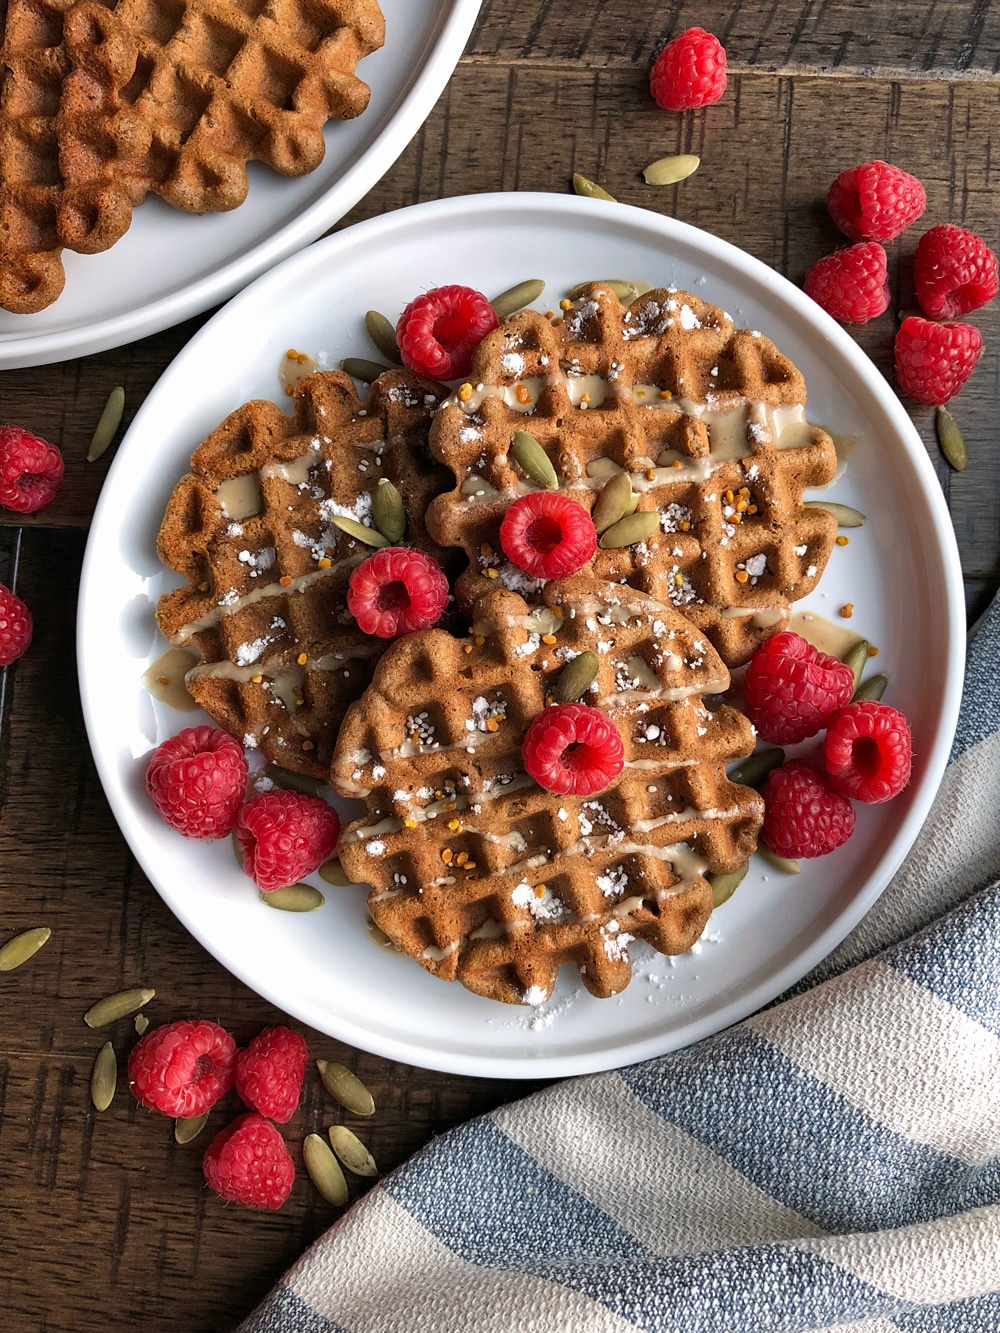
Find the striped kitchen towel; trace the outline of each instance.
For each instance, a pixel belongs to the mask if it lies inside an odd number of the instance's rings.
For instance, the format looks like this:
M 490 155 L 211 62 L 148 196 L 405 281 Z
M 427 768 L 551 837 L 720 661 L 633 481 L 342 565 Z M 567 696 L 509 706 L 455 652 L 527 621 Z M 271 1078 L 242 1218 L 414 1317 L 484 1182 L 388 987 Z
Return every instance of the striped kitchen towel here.
M 242 1328 L 243 1333 L 533 1333 L 659 1331 L 663 1333 L 762 1333 L 836 1329 L 853 1333 L 1000 1333 L 1000 885 L 1000 601 L 989 612 L 969 654 L 963 710 L 947 775 L 924 833 L 876 907 L 830 959 L 778 1004 L 698 1045 L 640 1065 L 557 1085 L 445 1134 L 383 1181 L 311 1248 Z

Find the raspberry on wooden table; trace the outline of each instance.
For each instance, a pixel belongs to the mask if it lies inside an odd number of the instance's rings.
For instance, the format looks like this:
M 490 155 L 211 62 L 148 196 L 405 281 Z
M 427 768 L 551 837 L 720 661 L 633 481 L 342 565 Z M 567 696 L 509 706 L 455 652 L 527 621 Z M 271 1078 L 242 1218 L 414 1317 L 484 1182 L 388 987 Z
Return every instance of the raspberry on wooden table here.
M 237 816 L 235 835 L 245 873 L 265 892 L 290 885 L 312 873 L 331 856 L 340 835 L 340 822 L 336 811 L 320 798 L 292 791 L 276 789 L 256 795 L 242 805 Z
M 894 349 L 896 374 L 901 391 L 921 403 L 941 405 L 949 401 L 961 388 L 970 376 L 983 349 L 982 335 L 975 326 L 963 323 L 937 324 L 917 316 L 910 316 L 905 319 L 896 335 Z
M 888 306 L 890 297 L 887 281 L 886 254 L 882 246 L 875 242 L 863 242 L 849 248 L 824 257 L 809 269 L 803 282 L 804 292 L 835 318 L 849 324 L 863 324 L 883 313 Z
M 0 667 L 7 666 L 22 656 L 29 646 L 32 635 L 32 619 L 28 608 L 20 598 L 4 585 L 0 583 Z
M 699 27 L 692 27 L 670 40 L 657 55 L 650 71 L 650 91 L 657 104 L 667 110 L 678 111 L 706 106 L 720 100 L 727 86 L 726 53 L 718 38 Z
M 952 224 L 942 224 L 932 228 L 920 238 L 914 257 L 913 278 L 916 295 L 922 309 L 930 318 L 950 320 L 977 309 L 993 299 L 997 294 L 1000 281 L 997 256 L 980 237 L 965 229 Z
M 286 1123 L 294 1113 L 298 1105 L 308 1054 L 306 1042 L 301 1035 L 283 1026 L 275 1026 L 266 1029 L 253 1038 L 246 1049 L 238 1052 L 235 1070 L 235 1083 L 238 1094 L 248 1107 L 279 1123 Z
M 430 628 L 437 624 L 448 602 L 449 586 L 445 574 L 435 559 L 419 549 L 404 547 L 385 547 L 366 559 L 351 573 L 347 598 L 348 608 L 363 632 L 377 637 L 389 639 L 411 632 Z
M 191 1118 L 207 1112 L 234 1083 L 237 1045 L 231 1035 L 218 1025 L 206 1020 L 176 1022 L 149 1030 L 133 1048 L 128 1060 L 128 1073 L 131 1090 L 141 1105 L 176 1118 Z
M 60 486 L 64 472 L 64 461 L 59 449 L 16 425 L 0 425 L 0 507 L 20 513 L 36 512 L 48 504 L 54 497 Z
M 206 725 L 185 729 L 156 748 L 149 761 L 146 778 L 147 788 L 155 806 L 165 822 L 185 836 L 196 838 L 222 838 L 232 831 L 245 791 L 248 767 L 242 748 L 226 731 Z
M 594 555 L 597 549 L 596 529 L 588 512 L 576 501 L 553 491 L 535 491 L 519 497 L 507 510 L 500 529 L 501 546 L 508 558 L 518 567 L 533 577 L 551 579 L 567 577 L 582 568 Z
M 203 1157 L 203 1171 L 207 1184 L 224 1199 L 257 1208 L 278 1209 L 285 1202 L 293 1186 L 295 1175 L 294 1162 L 278 1130 L 260 1115 L 248 1112 L 222 1130 L 212 1141 Z
M 762 790 L 765 804 L 765 815 L 761 833 L 762 842 L 776 855 L 793 859 L 816 857 L 830 853 L 849 839 L 855 827 L 855 812 L 848 799 L 831 788 L 824 774 L 813 764 L 803 760 L 794 760 L 772 770 Z
M 618 777 L 624 766 L 624 744 L 618 728 L 606 715 L 594 707 L 581 703 L 553 704 L 533 719 L 522 741 L 522 756 L 526 771 L 545 789 L 560 794 L 579 796 L 590 796 L 604 790 Z
M 896 709 L 875 701 L 859 701 L 842 708 L 829 723 L 823 745 L 822 757 L 832 786 L 843 795 L 865 803 L 884 802 L 896 796 L 909 782 L 912 760 L 912 743 L 910 727 L 904 715 Z
M 830 715 L 849 701 L 854 689 L 853 671 L 833 656 L 822 653 L 801 636 L 788 630 L 772 637 L 755 652 L 748 666 L 745 681 L 745 711 L 761 738 L 776 744 L 790 744 L 806 739 L 821 730 Z
M 450 380 L 467 375 L 471 367 L 472 353 L 486 335 L 499 324 L 498 318 L 488 299 L 475 289 L 455 284 L 430 290 L 408 303 L 397 323 L 396 337 L 404 364 L 416 373 L 443 380 Z
M 901 169 L 881 160 L 874 160 L 851 168 L 841 173 L 831 185 L 827 198 L 827 208 L 837 227 L 853 240 L 888 241 L 896 237 L 923 213 L 926 207 L 926 194 L 920 180 Z

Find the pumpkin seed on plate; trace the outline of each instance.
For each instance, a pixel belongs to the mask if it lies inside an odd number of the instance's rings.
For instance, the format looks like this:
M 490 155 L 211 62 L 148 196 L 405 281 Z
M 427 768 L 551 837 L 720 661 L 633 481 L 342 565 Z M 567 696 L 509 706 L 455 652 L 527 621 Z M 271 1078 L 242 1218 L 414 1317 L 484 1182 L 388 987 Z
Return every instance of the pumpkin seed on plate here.
M 679 154 L 658 159 L 644 169 L 643 175 L 647 184 L 655 186 L 665 186 L 679 183 L 693 174 L 700 167 L 700 157 L 692 154 Z
M 598 534 L 602 534 L 635 510 L 639 497 L 633 492 L 629 474 L 623 471 L 614 475 L 607 481 L 598 494 L 591 516 Z
M 327 1131 L 333 1151 L 344 1165 L 355 1174 L 367 1177 L 378 1177 L 378 1168 L 370 1152 L 362 1142 L 348 1127 L 340 1125 L 331 1125 Z
M 968 458 L 967 446 L 963 435 L 954 419 L 945 406 L 939 405 L 936 411 L 935 423 L 937 436 L 942 453 L 952 468 L 957 471 L 962 471 L 967 466 Z
M 878 701 L 882 699 L 889 682 L 889 673 L 879 673 L 862 682 L 854 692 L 851 702 L 866 701 Z
M 774 853 L 763 843 L 758 841 L 756 852 L 772 867 L 786 874 L 800 874 L 801 866 L 798 860 L 781 857 Z
M 125 403 L 125 392 L 123 387 L 117 385 L 110 393 L 91 439 L 86 461 L 93 462 L 100 458 L 110 445 L 121 422 Z
M 402 359 L 396 339 L 394 327 L 387 317 L 375 310 L 369 310 L 365 316 L 365 325 L 369 338 L 378 350 L 392 362 L 398 365 L 402 365 Z
M 375 1103 L 371 1093 L 361 1080 L 343 1065 L 325 1060 L 317 1060 L 316 1062 L 322 1081 L 328 1092 L 348 1110 L 356 1114 L 366 1116 L 372 1115 L 375 1110 Z
M 175 1142 L 181 1145 L 191 1142 L 199 1135 L 207 1123 L 210 1113 L 206 1111 L 198 1116 L 187 1118 L 179 1118 L 175 1120 L 174 1131 Z
M 382 478 L 378 482 L 373 496 L 371 514 L 376 527 L 381 534 L 394 544 L 402 540 L 406 527 L 406 516 L 404 503 L 401 494 L 394 484 L 388 478 Z
M 568 296 L 572 299 L 576 299 L 587 294 L 596 281 L 612 289 L 622 303 L 626 304 L 630 303 L 645 290 L 649 289 L 644 284 L 640 285 L 631 281 L 612 279 L 601 279 L 580 283 L 569 289 Z
M 338 858 L 334 857 L 323 863 L 320 867 L 318 873 L 327 883 L 339 887 L 346 887 L 354 884 L 344 871 Z
M 367 545 L 380 548 L 390 545 L 390 541 L 374 528 L 370 528 L 359 522 L 349 517 L 333 514 L 330 520 L 335 526 L 352 538 Z
M 502 320 L 529 305 L 540 296 L 545 287 L 545 281 L 538 279 L 523 281 L 501 293 L 490 302 L 498 319 Z
M 305 883 L 297 883 L 276 890 L 260 893 L 260 899 L 273 909 L 295 913 L 308 913 L 325 905 L 325 898 L 319 890 Z
M 154 998 L 156 993 L 154 989 L 132 988 L 111 994 L 95 1003 L 84 1015 L 84 1022 L 91 1028 L 105 1026 L 141 1009 Z
M 720 906 L 731 898 L 749 871 L 749 860 L 734 872 L 727 873 L 711 874 L 707 876 L 708 881 L 712 888 L 713 894 L 713 909 Z
M 856 691 L 860 683 L 863 670 L 869 659 L 869 644 L 867 640 L 861 639 L 842 658 L 843 663 L 852 670 L 854 677 L 854 690 Z
M 90 1087 L 91 1100 L 96 1110 L 102 1113 L 109 1107 L 114 1097 L 117 1083 L 117 1062 L 112 1042 L 108 1041 L 97 1054 L 92 1071 Z
M 559 485 L 558 478 L 555 468 L 536 438 L 526 431 L 518 429 L 513 436 L 510 452 L 514 460 L 524 473 L 538 485 L 547 490 L 557 490 Z
M 340 363 L 341 369 L 356 379 L 371 384 L 391 367 L 363 358 L 343 358 Z
M 281 767 L 273 763 L 268 763 L 263 770 L 263 775 L 275 785 L 283 789 L 295 791 L 309 795 L 322 795 L 327 789 L 327 784 L 323 781 L 305 774 L 296 773 Z
M 838 526 L 845 528 L 851 528 L 863 526 L 867 520 L 865 515 L 855 508 L 837 502 L 814 500 L 808 500 L 804 502 L 805 507 L 820 508 L 825 509 L 834 514 L 838 521 Z
M 310 1133 L 303 1142 L 303 1158 L 306 1169 L 314 1185 L 323 1198 L 336 1207 L 342 1207 L 348 1202 L 349 1192 L 343 1172 L 330 1147 L 318 1134 Z
M 729 780 L 735 783 L 755 788 L 761 785 L 771 771 L 782 764 L 785 758 L 785 751 L 780 748 L 769 748 L 750 755 L 736 764 L 727 774 Z
M 39 927 L 23 932 L 11 938 L 0 949 L 0 971 L 13 970 L 27 961 L 44 945 L 51 935 L 51 929 L 47 927 Z
M 571 703 L 580 699 L 597 677 L 599 666 L 599 657 L 595 652 L 587 650 L 570 660 L 563 669 L 552 692 L 554 700 L 558 703 Z
M 606 530 L 600 538 L 599 544 L 602 549 L 621 549 L 645 541 L 658 530 L 660 517 L 657 511 L 642 511 L 630 514 L 623 518 Z
M 588 198 L 605 200 L 615 202 L 615 197 L 600 186 L 579 173 L 574 173 L 572 180 L 573 188 L 576 194 Z

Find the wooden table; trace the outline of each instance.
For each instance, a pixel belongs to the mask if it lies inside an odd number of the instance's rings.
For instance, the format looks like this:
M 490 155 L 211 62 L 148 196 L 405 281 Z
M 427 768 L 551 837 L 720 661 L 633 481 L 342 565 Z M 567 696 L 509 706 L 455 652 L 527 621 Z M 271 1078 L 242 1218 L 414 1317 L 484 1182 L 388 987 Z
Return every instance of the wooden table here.
M 174 919 L 138 868 L 108 809 L 89 753 L 77 695 L 73 637 L 77 584 L 90 517 L 110 460 L 84 462 L 90 436 L 111 386 L 125 385 L 128 421 L 168 362 L 204 321 L 200 318 L 127 347 L 60 365 L 0 374 L 0 419 L 20 422 L 60 445 L 66 460 L 66 481 L 53 504 L 27 521 L 0 514 L 0 581 L 17 589 L 35 613 L 35 643 L 0 686 L 0 941 L 28 926 L 51 925 L 53 938 L 32 962 L 0 977 L 0 1306 L 7 1333 L 94 1329 L 137 1330 L 230 1330 L 335 1215 L 303 1178 L 277 1215 L 224 1207 L 202 1187 L 199 1144 L 175 1146 L 169 1125 L 137 1109 L 122 1086 L 110 1110 L 98 1116 L 87 1096 L 92 1060 L 109 1034 L 123 1053 L 134 1035 L 129 1018 L 100 1035 L 84 1027 L 81 1014 L 101 994 L 139 983 L 158 989 L 150 1020 L 207 1015 L 225 1023 L 241 1041 L 283 1016 L 224 971 Z M 821 6 L 788 0 L 718 6 L 715 29 L 729 50 L 730 86 L 723 102 L 701 113 L 674 115 L 657 110 L 646 91 L 649 55 L 663 35 L 709 19 L 710 7 L 645 0 L 486 0 L 475 33 L 446 93 L 398 163 L 342 225 L 421 200 L 489 190 L 566 190 L 574 170 L 599 181 L 622 201 L 668 212 L 737 244 L 798 282 L 813 261 L 842 242 L 822 206 L 829 183 L 844 167 L 879 156 L 917 173 L 928 190 L 927 218 L 888 246 L 893 303 L 885 315 L 857 332 L 858 341 L 887 375 L 897 323 L 914 304 L 909 261 L 923 226 L 946 220 L 964 224 L 996 244 L 997 149 L 990 130 L 1000 124 L 1000 7 L 953 0 L 909 4 L 836 0 Z M 987 338 L 987 352 L 953 408 L 969 442 L 970 466 L 955 475 L 938 455 L 930 409 L 912 411 L 948 499 L 959 542 L 971 614 L 984 608 L 1000 568 L 998 391 L 1000 315 L 996 304 L 971 317 Z M 318 1033 L 306 1032 L 313 1054 L 344 1061 L 373 1088 L 379 1111 L 363 1131 L 383 1171 L 392 1168 L 440 1131 L 529 1090 L 528 1085 L 428 1073 L 349 1049 Z M 645 163 L 674 151 L 701 155 L 699 174 L 680 187 L 650 191 L 638 175 Z M 330 1105 L 313 1077 L 287 1134 L 293 1142 L 330 1122 Z

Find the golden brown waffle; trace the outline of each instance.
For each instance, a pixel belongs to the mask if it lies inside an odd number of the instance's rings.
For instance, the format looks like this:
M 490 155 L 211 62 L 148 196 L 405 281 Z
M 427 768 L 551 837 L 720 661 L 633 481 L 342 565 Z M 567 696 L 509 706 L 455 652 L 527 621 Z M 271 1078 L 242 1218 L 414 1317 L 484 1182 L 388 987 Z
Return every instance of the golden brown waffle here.
M 337 732 L 347 706 L 361 695 L 387 642 L 364 635 L 345 607 L 350 572 L 375 549 L 341 531 L 330 520 L 337 514 L 371 527 L 371 496 L 380 478 L 389 478 L 401 492 L 409 518 L 403 542 L 445 557 L 428 537 L 423 518 L 430 499 L 447 484 L 447 474 L 430 459 L 427 446 L 428 421 L 446 390 L 401 370 L 384 373 L 362 404 L 351 379 L 341 372 L 318 372 L 300 380 L 295 388 L 294 415 L 288 417 L 271 401 L 255 400 L 234 411 L 193 453 L 190 470 L 171 495 L 157 542 L 162 561 L 185 578 L 184 586 L 161 597 L 157 610 L 158 627 L 173 644 L 196 649 L 204 659 L 187 676 L 188 690 L 218 724 L 283 767 L 326 779 Z
M 632 975 L 627 945 L 640 938 L 667 955 L 685 951 L 699 938 L 713 906 L 705 873 L 736 870 L 752 852 L 764 812 L 760 795 L 727 779 L 724 764 L 753 750 L 754 736 L 748 720 L 728 706 L 706 707 L 703 698 L 727 688 L 729 672 L 700 632 L 675 610 L 633 590 L 579 576 L 546 585 L 534 610 L 516 593 L 497 587 L 480 602 L 472 637 L 463 641 L 439 630 L 408 635 L 383 655 L 368 691 L 346 714 L 330 777 L 340 794 L 365 798 L 368 813 L 345 829 L 339 853 L 347 875 L 372 885 L 368 910 L 393 943 L 438 977 L 459 980 L 479 994 L 513 1003 L 539 1003 L 550 994 L 560 965 L 574 964 L 593 995 L 620 993 Z M 626 768 L 611 788 L 591 798 L 558 796 L 543 790 L 523 770 L 520 745 L 529 723 L 543 709 L 566 662 L 586 649 L 599 654 L 599 675 L 584 699 L 612 717 L 624 737 Z
M 739 665 L 788 621 L 789 603 L 810 593 L 823 572 L 837 531 L 830 512 L 802 506 L 803 488 L 829 484 L 837 469 L 834 443 L 824 431 L 805 422 L 806 389 L 800 371 L 757 331 L 735 329 L 729 315 L 685 292 L 659 289 L 648 292 L 625 309 L 611 288 L 598 282 L 561 317 L 551 321 L 530 309 L 510 317 L 483 340 L 475 354 L 469 383 L 445 401 L 432 429 L 431 450 L 454 471 L 457 486 L 433 503 L 427 522 L 439 543 L 463 547 L 471 563 L 455 591 L 461 603 L 471 605 L 494 579 L 533 598 L 540 586 L 504 559 L 499 542 L 500 526 L 509 503 L 536 487 L 509 457 L 513 434 L 524 429 L 536 437 L 555 468 L 561 489 L 589 509 L 610 474 L 628 471 L 640 508 L 660 513 L 660 529 L 642 545 L 598 552 L 592 568 L 597 578 L 627 583 L 679 609 L 709 638 L 729 666 Z
M 8 0 L 0 66 L 0 307 L 15 313 L 35 313 L 58 297 L 65 281 L 60 252 L 65 248 L 92 254 L 109 248 L 129 227 L 134 199 L 131 186 L 118 177 L 121 165 L 143 159 L 149 142 L 145 127 L 121 95 L 135 68 L 136 46 L 114 13 L 92 0 L 72 5 L 64 0 Z

